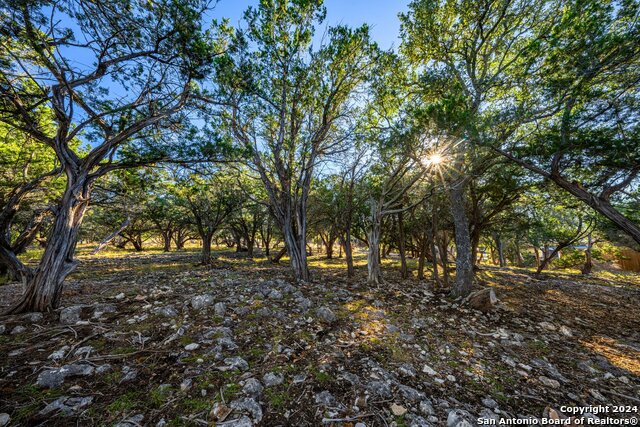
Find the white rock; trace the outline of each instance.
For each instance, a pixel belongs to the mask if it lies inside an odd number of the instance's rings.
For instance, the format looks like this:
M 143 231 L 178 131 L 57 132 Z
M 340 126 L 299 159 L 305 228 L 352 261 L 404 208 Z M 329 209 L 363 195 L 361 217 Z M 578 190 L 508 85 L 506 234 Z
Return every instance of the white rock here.
M 391 405 L 391 409 L 392 413 L 396 416 L 402 416 L 406 414 L 407 413 L 407 409 L 404 407 L 400 405 L 398 405 L 394 403 L 394 404 Z
M 564 336 L 568 337 L 572 337 L 573 335 L 572 331 L 567 326 L 563 325 L 562 325 L 559 330 Z
M 426 373 L 432 376 L 438 375 L 437 374 L 437 372 L 430 367 L 431 366 L 425 365 L 423 366 L 422 372 Z
M 199 344 L 195 343 L 191 343 L 187 345 L 183 348 L 187 351 L 192 351 L 197 350 L 200 346 Z
M 544 386 L 556 389 L 560 387 L 560 383 L 556 380 L 543 376 L 540 376 L 538 379 Z

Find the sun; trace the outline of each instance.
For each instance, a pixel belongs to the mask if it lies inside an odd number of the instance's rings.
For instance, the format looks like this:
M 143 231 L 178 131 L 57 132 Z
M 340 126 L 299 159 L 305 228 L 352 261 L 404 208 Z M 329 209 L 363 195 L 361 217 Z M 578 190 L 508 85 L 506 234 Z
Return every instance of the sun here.
M 437 167 L 441 165 L 442 165 L 445 160 L 443 155 L 439 153 L 432 153 L 423 158 L 423 164 L 427 167 Z
M 431 155 L 427 158 L 427 160 L 428 164 L 433 165 L 438 165 L 442 163 L 444 159 L 443 159 L 442 155 L 438 154 L 439 153 L 435 153 Z

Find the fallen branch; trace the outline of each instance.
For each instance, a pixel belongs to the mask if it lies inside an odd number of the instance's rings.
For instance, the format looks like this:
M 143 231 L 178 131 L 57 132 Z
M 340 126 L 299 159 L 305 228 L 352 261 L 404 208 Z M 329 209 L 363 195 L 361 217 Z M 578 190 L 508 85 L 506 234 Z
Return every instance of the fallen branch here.
M 324 423 L 343 422 L 347 422 L 356 421 L 360 419 L 370 417 L 375 415 L 373 414 L 364 414 L 356 416 L 341 418 L 323 418 L 322 421 Z

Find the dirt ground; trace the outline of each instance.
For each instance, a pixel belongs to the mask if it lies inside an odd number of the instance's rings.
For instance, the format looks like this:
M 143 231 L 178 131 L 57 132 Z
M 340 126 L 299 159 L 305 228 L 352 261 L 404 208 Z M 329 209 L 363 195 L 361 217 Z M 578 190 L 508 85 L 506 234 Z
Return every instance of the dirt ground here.
M 218 252 L 218 258 L 211 267 L 197 265 L 197 252 L 151 254 L 120 253 L 81 257 L 79 269 L 67 280 L 60 311 L 0 318 L 0 410 L 9 425 L 226 426 L 476 426 L 480 419 L 539 418 L 563 407 L 623 405 L 623 413 L 596 414 L 594 409 L 587 417 L 631 418 L 640 405 L 640 288 L 634 275 L 596 275 L 589 277 L 555 271 L 536 278 L 529 270 L 485 268 L 478 274 L 478 286 L 494 286 L 500 303 L 489 315 L 468 309 L 428 281 L 402 280 L 391 265 L 384 270 L 386 284 L 376 290 L 366 286 L 362 262 L 354 279 L 347 279 L 342 260 L 312 259 L 313 281 L 303 284 L 291 283 L 287 264 L 275 265 L 262 259 L 250 260 L 229 252 Z M 7 307 L 20 291 L 17 284 L 0 286 L 0 308 Z

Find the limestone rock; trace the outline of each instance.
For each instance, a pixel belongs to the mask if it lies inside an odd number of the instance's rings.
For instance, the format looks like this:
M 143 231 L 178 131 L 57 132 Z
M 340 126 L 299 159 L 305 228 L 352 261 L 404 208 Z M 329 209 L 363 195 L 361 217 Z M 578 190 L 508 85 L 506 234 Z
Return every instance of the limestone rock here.
M 48 388 L 55 388 L 60 386 L 67 377 L 83 376 L 87 376 L 91 375 L 95 372 L 95 368 L 93 366 L 85 364 L 69 364 L 71 365 L 66 365 L 59 368 L 51 369 L 41 372 L 37 379 L 37 385 Z
M 271 387 L 279 385 L 283 383 L 284 381 L 284 377 L 281 373 L 271 372 L 270 373 L 266 373 L 263 377 L 263 382 L 266 388 L 267 387 Z
M 191 298 L 191 305 L 194 309 L 199 310 L 211 305 L 214 304 L 214 298 L 212 295 L 208 294 L 204 294 L 202 295 L 197 295 Z
M 321 307 L 316 310 L 316 314 L 320 321 L 324 323 L 329 324 L 334 323 L 337 319 L 336 315 L 334 314 L 332 310 L 327 307 Z

